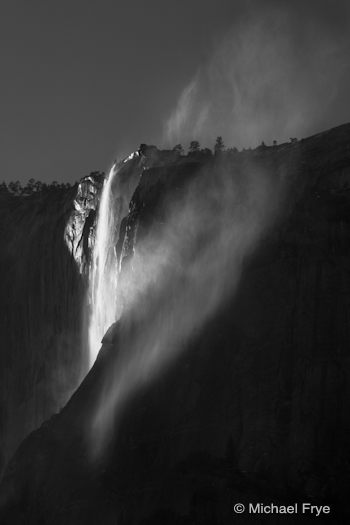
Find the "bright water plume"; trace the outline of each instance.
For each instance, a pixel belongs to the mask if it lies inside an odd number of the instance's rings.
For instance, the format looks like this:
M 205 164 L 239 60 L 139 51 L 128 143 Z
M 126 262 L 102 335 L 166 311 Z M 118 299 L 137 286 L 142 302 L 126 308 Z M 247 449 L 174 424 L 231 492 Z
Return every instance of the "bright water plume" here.
M 115 251 L 115 233 L 117 226 L 116 222 L 117 220 L 114 211 L 112 185 L 117 172 L 116 164 L 114 164 L 104 182 L 97 219 L 95 242 L 93 251 L 92 264 L 90 271 L 90 302 L 91 314 L 89 328 L 89 355 L 90 367 L 92 366 L 97 356 L 99 350 L 102 337 L 110 325 L 115 321 L 117 308 L 116 293 L 118 276 L 117 267 L 117 257 Z
M 123 265 L 118 286 L 119 299 L 123 304 L 123 314 L 116 329 L 114 359 L 105 371 L 104 383 L 93 416 L 91 430 L 91 450 L 94 457 L 102 453 L 113 433 L 117 420 L 130 397 L 143 385 L 147 384 L 166 369 L 186 347 L 193 334 L 197 333 L 232 292 L 238 283 L 244 258 L 253 250 L 277 213 L 284 179 L 262 171 L 253 165 L 246 168 L 243 176 L 228 164 L 224 162 L 218 164 L 214 170 L 209 166 L 184 189 L 181 196 L 172 192 L 164 202 L 164 215 L 147 228 L 147 234 L 140 235 L 133 249 L 132 264 Z M 143 187 L 148 187 L 145 178 Z
M 101 340 L 108 329 L 120 316 L 122 308 L 122 302 L 118 292 L 119 264 L 116 248 L 119 237 L 120 229 L 122 220 L 128 212 L 130 200 L 139 181 L 143 168 L 143 164 L 139 152 L 135 151 L 124 160 L 113 165 L 103 185 L 97 219 L 91 267 L 89 273 L 89 298 L 90 308 L 89 331 L 89 363 L 91 368 L 101 347 Z

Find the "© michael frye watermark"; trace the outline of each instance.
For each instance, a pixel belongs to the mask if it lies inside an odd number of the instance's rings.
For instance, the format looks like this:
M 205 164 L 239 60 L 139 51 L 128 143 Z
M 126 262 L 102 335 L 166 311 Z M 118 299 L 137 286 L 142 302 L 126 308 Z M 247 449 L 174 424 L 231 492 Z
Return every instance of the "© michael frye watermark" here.
M 235 514 L 241 514 L 245 513 L 252 514 L 292 514 L 309 515 L 317 517 L 331 513 L 331 507 L 328 505 L 316 505 L 306 502 L 304 503 L 294 503 L 290 505 L 280 505 L 272 503 L 264 504 L 266 503 L 250 503 L 248 504 L 236 503 L 233 508 Z

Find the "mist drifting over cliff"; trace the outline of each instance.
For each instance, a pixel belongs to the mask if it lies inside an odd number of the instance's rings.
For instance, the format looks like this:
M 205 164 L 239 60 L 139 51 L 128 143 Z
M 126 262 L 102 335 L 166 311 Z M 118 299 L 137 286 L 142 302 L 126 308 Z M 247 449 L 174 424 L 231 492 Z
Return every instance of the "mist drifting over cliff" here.
M 139 238 L 130 260 L 123 270 L 118 291 L 118 304 L 123 305 L 118 334 L 118 365 L 107 380 L 93 425 L 93 445 L 99 448 L 108 434 L 114 418 L 131 394 L 166 368 L 188 343 L 192 336 L 222 304 L 237 284 L 245 257 L 252 251 L 274 215 L 280 198 L 281 180 L 272 183 L 270 173 L 247 167 L 244 179 L 219 160 L 214 168 L 208 168 L 178 196 L 176 192 L 167 197 L 166 212 L 140 242 Z M 240 15 L 230 31 L 218 41 L 208 62 L 198 69 L 183 90 L 175 107 L 164 126 L 164 141 L 170 146 L 198 139 L 202 145 L 213 145 L 216 135 L 222 135 L 227 146 L 246 147 L 302 135 L 321 123 L 324 115 L 337 97 L 339 84 L 346 69 L 346 39 L 341 31 L 338 35 L 319 15 L 300 18 L 299 13 L 273 2 L 266 3 L 264 9 L 253 2 Z M 132 329 L 125 327 L 127 317 L 131 320 Z
M 276 139 L 280 141 L 314 132 L 322 127 L 325 118 L 329 120 L 337 112 L 336 105 L 341 83 L 349 71 L 347 60 L 349 45 L 348 37 L 341 27 L 341 22 L 336 26 L 332 20 L 334 13 L 331 9 L 328 17 L 314 2 L 300 10 L 297 2 L 292 9 L 284 3 L 266 2 L 261 6 L 256 2 L 248 2 L 246 8 L 227 34 L 216 43 L 212 55 L 203 66 L 199 67 L 183 90 L 174 109 L 164 125 L 165 142 L 171 144 L 198 140 L 205 145 L 213 145 L 216 135 L 222 135 L 229 146 L 246 147 L 257 145 L 263 140 L 269 144 Z M 338 16 L 348 17 L 348 10 L 339 5 Z
M 115 366 L 106 372 L 103 390 L 94 417 L 91 435 L 93 454 L 100 452 L 110 437 L 111 430 L 130 396 L 165 371 L 178 355 L 187 348 L 191 339 L 232 293 L 239 279 L 243 262 L 255 247 L 275 216 L 280 202 L 283 179 L 258 169 L 252 164 L 241 173 L 233 168 L 227 160 L 219 159 L 199 171 L 195 178 L 166 196 L 158 207 L 156 217 L 144 233 L 136 231 L 136 242 L 131 260 L 126 263 L 121 273 L 116 300 L 122 308 L 121 318 L 116 328 L 117 336 L 116 350 L 118 354 Z M 147 171 L 143 180 L 147 186 Z
M 214 155 L 201 151 L 186 156 L 152 147 L 141 148 L 150 155 L 126 162 L 120 175 L 139 179 L 120 225 L 120 236 L 111 235 L 120 270 L 117 293 L 121 311 L 120 319 L 106 333 L 96 362 L 64 408 L 24 440 L 5 472 L 0 489 L 0 522 L 15 523 L 19 510 L 27 523 L 127 523 L 169 523 L 158 511 L 165 508 L 176 517 L 170 522 L 189 523 L 205 513 L 198 523 L 232 523 L 232 502 L 247 499 L 290 501 L 298 494 L 306 501 L 330 501 L 334 510 L 346 508 L 349 493 L 347 459 L 349 450 L 346 430 L 349 426 L 348 385 L 349 332 L 346 321 L 349 316 L 349 147 L 349 124 L 300 141 L 241 152 L 227 151 Z M 97 174 L 85 178 L 76 188 L 77 194 L 52 195 L 52 199 L 6 196 L 9 227 L 30 220 L 39 226 L 29 235 L 18 236 L 15 229 L 3 237 L 3 247 L 16 258 L 2 259 L 5 278 L 12 267 L 24 277 L 31 267 L 30 288 L 18 287 L 18 297 L 29 299 L 33 289 L 39 302 L 28 320 L 42 319 L 46 326 L 42 343 L 37 346 L 33 371 L 43 358 L 50 372 L 66 359 L 66 370 L 72 370 L 79 357 L 79 310 L 83 298 L 81 277 L 87 271 L 104 176 Z M 28 308 L 18 309 L 12 299 L 5 304 L 11 313 L 11 332 L 4 356 L 4 372 L 14 349 L 22 368 L 11 389 L 15 394 L 28 371 L 33 354 L 22 350 L 34 330 L 25 323 Z M 33 384 L 43 403 L 48 399 L 44 388 L 50 379 L 43 367 L 41 381 Z M 120 210 L 119 183 L 110 204 Z M 51 239 L 58 240 L 57 249 L 49 250 Z M 60 344 L 62 336 L 78 346 Z M 52 225 L 43 236 L 43 221 Z M 61 268 L 54 280 L 51 268 Z M 343 519 L 332 516 L 334 523 L 344 523 Z M 20 336 L 16 348 L 10 342 Z

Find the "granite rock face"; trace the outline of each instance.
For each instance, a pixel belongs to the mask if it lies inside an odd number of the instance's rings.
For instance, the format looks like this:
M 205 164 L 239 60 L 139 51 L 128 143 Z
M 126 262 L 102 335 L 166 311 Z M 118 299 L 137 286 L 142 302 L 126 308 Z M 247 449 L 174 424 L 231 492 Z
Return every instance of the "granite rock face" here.
M 94 172 L 82 179 L 71 189 L 57 188 L 24 196 L 14 196 L 6 192 L 0 194 L 0 266 L 1 270 L 0 285 L 1 308 L 0 329 L 1 346 L 0 357 L 0 474 L 21 441 L 44 421 L 62 408 L 87 372 L 88 362 L 87 340 L 88 304 L 88 280 L 95 237 L 97 213 L 105 175 L 99 172 Z M 144 168 L 157 161 L 159 154 L 152 150 L 152 159 L 148 151 L 141 155 L 136 152 L 120 163 L 119 193 L 123 196 L 119 213 L 127 214 L 130 198 Z
M 15 197 L 11 195 L 1 195 L 0 208 L 0 265 L 1 269 L 0 286 L 1 307 L 0 328 L 1 347 L 0 356 L 0 435 L 1 469 L 26 435 L 39 426 L 43 421 L 62 408 L 80 381 L 83 373 L 81 336 L 82 316 L 81 306 L 84 294 L 84 285 L 79 276 L 77 267 L 64 242 L 64 231 L 71 210 L 75 190 L 56 189 L 46 194 L 40 193 L 25 197 Z
M 234 518 L 232 508 L 235 502 L 275 502 L 281 504 L 308 501 L 332 505 L 331 523 L 344 523 L 348 516 L 346 505 L 350 487 L 349 446 L 350 418 L 349 402 L 350 314 L 350 125 L 345 125 L 296 143 L 238 153 L 228 153 L 225 158 L 182 158 L 158 165 L 156 161 L 145 169 L 131 200 L 129 213 L 122 223 L 118 251 L 122 266 L 127 266 L 144 235 L 159 224 L 168 198 L 188 180 L 198 177 L 204 166 L 214 172 L 222 161 L 242 175 L 253 166 L 287 181 L 281 213 L 245 263 L 238 288 L 187 345 L 186 351 L 162 374 L 131 397 L 103 458 L 94 463 L 88 453 L 86 430 L 92 411 L 100 397 L 107 371 L 118 370 L 120 339 L 131 340 L 143 330 L 142 321 L 121 320 L 107 334 L 96 363 L 63 410 L 24 441 L 13 458 L 2 481 L 0 501 L 3 523 L 82 524 L 231 524 Z M 270 523 L 295 523 L 296 516 L 271 516 Z M 235 518 L 238 523 L 254 523 L 257 517 L 246 515 Z M 318 523 L 329 523 L 325 517 L 319 517 Z
M 94 242 L 94 231 L 96 223 L 96 214 L 104 179 L 104 174 L 95 173 L 83 178 L 78 184 L 76 194 L 73 203 L 74 208 L 70 215 L 66 225 L 64 235 L 67 246 L 74 258 L 81 274 L 87 275 L 89 270 L 89 261 Z

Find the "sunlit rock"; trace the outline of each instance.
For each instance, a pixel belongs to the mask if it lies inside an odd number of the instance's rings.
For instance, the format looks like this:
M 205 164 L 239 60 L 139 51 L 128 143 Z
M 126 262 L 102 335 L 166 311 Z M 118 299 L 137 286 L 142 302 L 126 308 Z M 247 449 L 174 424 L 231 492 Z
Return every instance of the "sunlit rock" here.
M 90 253 L 94 243 L 94 229 L 96 218 L 96 212 L 104 179 L 104 175 L 100 173 L 95 173 L 83 178 L 78 184 L 77 191 L 73 204 L 74 208 L 67 223 L 65 231 L 65 241 L 78 266 L 79 270 L 81 274 L 87 273 Z

